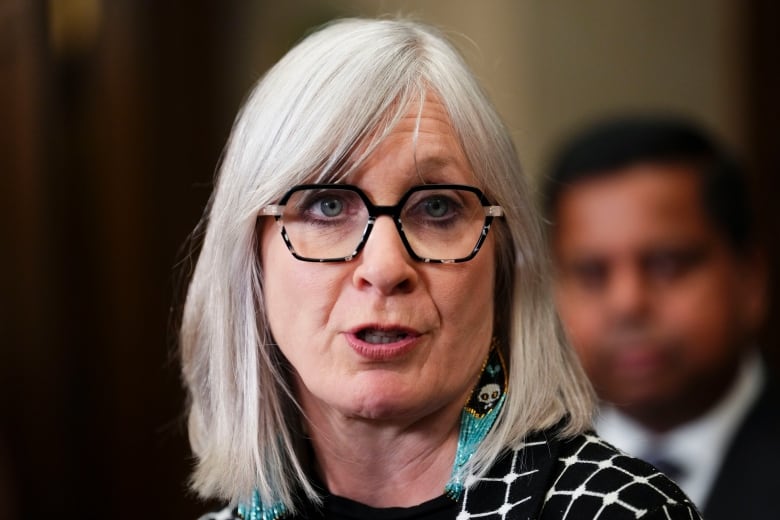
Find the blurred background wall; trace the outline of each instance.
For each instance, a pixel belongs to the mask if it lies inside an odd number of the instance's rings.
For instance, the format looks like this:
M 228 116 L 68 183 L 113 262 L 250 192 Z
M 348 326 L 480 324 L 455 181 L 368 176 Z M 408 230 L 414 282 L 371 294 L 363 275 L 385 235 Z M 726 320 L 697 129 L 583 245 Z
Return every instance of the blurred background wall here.
M 60 512 L 83 518 L 195 518 L 205 507 L 185 490 L 191 464 L 182 415 L 184 396 L 179 380 L 171 322 L 181 292 L 177 272 L 186 267 L 182 247 L 208 199 L 213 174 L 236 111 L 252 83 L 308 29 L 338 16 L 404 13 L 438 25 L 451 35 L 484 82 L 510 127 L 529 175 L 539 175 L 556 144 L 577 126 L 599 115 L 630 109 L 680 111 L 704 122 L 745 157 L 755 178 L 757 207 L 769 239 L 780 229 L 780 206 L 774 200 L 780 192 L 779 7 L 769 0 L 649 0 L 623 1 L 451 0 L 405 1 L 325 0 L 192 2 L 127 0 L 0 0 L 0 519 L 33 519 Z M 773 360 L 777 360 L 778 308 L 775 303 L 764 341 Z M 780 257 L 776 239 L 769 242 L 774 265 Z

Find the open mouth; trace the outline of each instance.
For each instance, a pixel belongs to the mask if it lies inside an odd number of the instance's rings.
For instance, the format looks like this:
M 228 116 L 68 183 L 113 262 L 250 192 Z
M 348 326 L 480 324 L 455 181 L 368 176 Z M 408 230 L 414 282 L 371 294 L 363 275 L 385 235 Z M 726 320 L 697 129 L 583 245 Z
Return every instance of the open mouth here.
M 358 332 L 356 335 L 361 340 L 371 344 L 388 344 L 403 340 L 409 336 L 409 334 L 403 331 L 369 329 L 365 329 Z

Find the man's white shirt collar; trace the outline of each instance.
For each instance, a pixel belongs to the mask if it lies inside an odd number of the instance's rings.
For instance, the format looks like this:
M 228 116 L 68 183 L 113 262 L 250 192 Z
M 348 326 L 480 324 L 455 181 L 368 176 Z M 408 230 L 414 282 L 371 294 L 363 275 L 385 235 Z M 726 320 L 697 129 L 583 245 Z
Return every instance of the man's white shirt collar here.
M 703 507 L 730 443 L 747 414 L 763 388 L 765 378 L 762 362 L 757 352 L 745 359 L 731 388 L 717 404 L 705 414 L 693 421 L 660 435 L 646 429 L 638 423 L 619 412 L 612 406 L 603 405 L 596 423 L 597 431 L 602 437 L 623 451 L 640 458 L 652 447 L 683 468 L 683 475 L 677 480 L 680 486 L 694 503 Z

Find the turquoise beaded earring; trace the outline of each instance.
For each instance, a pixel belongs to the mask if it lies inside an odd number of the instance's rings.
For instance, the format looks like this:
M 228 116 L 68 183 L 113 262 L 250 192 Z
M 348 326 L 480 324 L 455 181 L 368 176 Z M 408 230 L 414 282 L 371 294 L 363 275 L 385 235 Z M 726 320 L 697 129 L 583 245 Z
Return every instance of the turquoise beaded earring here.
M 507 392 L 506 386 L 508 379 L 504 361 L 495 338 L 481 373 L 480 378 L 462 412 L 460 429 L 454 465 L 450 479 L 445 487 L 445 493 L 454 500 L 459 500 L 464 490 L 464 467 L 470 459 L 491 428 L 500 412 Z

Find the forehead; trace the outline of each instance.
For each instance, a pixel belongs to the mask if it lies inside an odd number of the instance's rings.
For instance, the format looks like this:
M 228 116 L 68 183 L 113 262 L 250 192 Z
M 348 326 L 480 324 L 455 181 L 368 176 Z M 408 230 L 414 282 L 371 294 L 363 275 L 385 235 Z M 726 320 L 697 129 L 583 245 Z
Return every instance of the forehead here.
M 557 242 L 588 249 L 628 247 L 695 240 L 716 239 L 718 233 L 705 211 L 700 191 L 700 179 L 692 167 L 683 165 L 642 164 L 576 183 L 561 193 L 556 214 L 555 238 Z
M 406 178 L 420 182 L 438 183 L 449 182 L 473 184 L 475 179 L 473 172 L 447 110 L 437 94 L 430 91 L 422 101 L 413 101 L 403 112 L 390 130 L 366 151 L 366 145 L 358 147 L 352 158 L 353 162 L 359 160 L 350 170 L 346 180 L 352 183 L 359 183 L 372 173 L 381 172 L 383 177 L 389 181 Z M 367 151 L 368 155 L 360 158 Z

